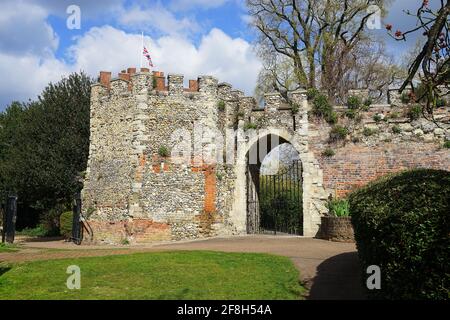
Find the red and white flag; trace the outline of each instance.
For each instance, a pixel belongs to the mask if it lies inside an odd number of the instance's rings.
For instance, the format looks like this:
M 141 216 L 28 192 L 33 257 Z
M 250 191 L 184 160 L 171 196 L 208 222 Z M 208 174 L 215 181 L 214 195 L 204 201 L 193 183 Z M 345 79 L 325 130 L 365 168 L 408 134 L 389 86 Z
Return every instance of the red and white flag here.
M 150 67 L 154 67 L 151 57 L 151 56 L 149 52 L 145 46 L 144 46 L 143 50 L 143 54 L 145 58 L 146 58 L 148 62 Z

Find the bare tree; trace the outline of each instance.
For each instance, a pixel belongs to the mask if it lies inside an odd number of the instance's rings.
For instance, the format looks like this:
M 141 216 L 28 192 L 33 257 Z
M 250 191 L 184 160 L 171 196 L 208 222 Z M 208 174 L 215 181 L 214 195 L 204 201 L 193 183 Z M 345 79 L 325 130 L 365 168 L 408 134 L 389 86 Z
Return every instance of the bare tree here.
M 339 84 L 348 73 L 348 64 L 343 62 L 351 60 L 361 41 L 366 40 L 365 30 L 366 22 L 377 12 L 369 10 L 374 5 L 383 10 L 387 0 L 247 0 L 250 15 L 253 17 L 253 25 L 259 32 L 259 45 L 264 48 L 263 60 L 270 66 L 264 71 L 273 78 L 278 75 L 273 68 L 278 59 L 271 57 L 277 55 L 291 61 L 293 79 L 297 86 L 309 87 L 316 87 L 320 85 L 327 89 L 330 98 L 335 98 L 340 92 Z M 284 81 L 275 81 L 271 84 L 280 92 L 289 92 L 290 88 L 283 86 Z

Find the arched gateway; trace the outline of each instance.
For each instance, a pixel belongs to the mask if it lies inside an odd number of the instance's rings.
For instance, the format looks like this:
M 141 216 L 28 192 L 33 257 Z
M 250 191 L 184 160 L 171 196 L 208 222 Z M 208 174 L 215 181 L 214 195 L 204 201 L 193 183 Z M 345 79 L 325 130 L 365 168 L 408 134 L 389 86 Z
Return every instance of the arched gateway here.
M 331 144 L 328 139 L 331 125 L 308 114 L 310 110 L 305 91 L 297 91 L 291 96 L 297 108 L 291 109 L 278 94 L 266 94 L 264 108 L 259 108 L 253 99 L 208 75 L 189 81 L 189 88 L 184 88 L 182 75 L 169 75 L 167 84 L 163 73 L 130 68 L 111 80 L 111 73 L 101 72 L 98 84 L 92 86 L 91 103 L 91 135 L 90 152 L 83 192 L 83 214 L 88 232 L 85 236 L 85 241 L 120 243 L 125 240 L 132 242 L 171 240 L 261 232 L 270 227 L 270 222 L 261 222 L 261 187 L 266 188 L 255 176 L 265 156 L 280 144 L 289 143 L 297 152 L 300 169 L 283 173 L 294 186 L 287 194 L 292 197 L 298 196 L 301 224 L 297 228 L 295 220 L 286 231 L 312 237 L 318 232 L 322 215 L 327 212 L 326 201 L 330 194 L 341 196 L 352 189 L 386 173 L 412 167 L 433 167 L 450 170 L 449 150 L 436 150 L 445 138 L 445 131 L 428 123 L 411 123 L 401 117 L 394 122 L 376 123 L 372 121 L 374 114 L 380 113 L 387 117 L 395 110 L 390 106 L 373 106 L 353 133 L 361 138 Z M 382 136 L 383 132 L 391 132 L 394 125 L 404 127 L 404 134 Z M 360 133 L 368 127 L 379 130 L 379 134 L 365 136 Z M 331 147 L 335 149 L 335 157 L 324 157 L 324 150 Z M 412 133 L 418 126 L 426 128 L 421 135 Z M 444 125 L 450 115 L 445 113 L 442 118 Z M 286 197 L 285 184 L 279 188 Z

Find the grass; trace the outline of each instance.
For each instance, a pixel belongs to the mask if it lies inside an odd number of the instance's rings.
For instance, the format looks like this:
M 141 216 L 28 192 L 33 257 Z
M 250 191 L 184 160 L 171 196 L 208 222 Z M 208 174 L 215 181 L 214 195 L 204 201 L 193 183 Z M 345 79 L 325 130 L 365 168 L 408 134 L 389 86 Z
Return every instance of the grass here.
M 266 299 L 270 300 L 283 299 L 299 299 L 305 290 L 299 283 L 299 273 L 290 260 L 285 257 L 264 254 L 242 253 L 228 253 L 201 251 L 185 252 L 139 253 L 138 254 L 30 262 L 3 267 L 4 273 L 0 273 L 0 299 L 51 299 L 62 300 L 85 299 L 123 299 L 127 300 L 158 299 L 176 300 L 181 299 L 193 300 L 216 299 Z M 69 265 L 78 265 L 81 270 L 81 290 L 68 290 L 65 282 L 69 276 L 65 271 Z
M 0 243 L 0 253 L 10 252 L 14 252 L 18 251 L 18 249 L 15 245 L 3 243 Z

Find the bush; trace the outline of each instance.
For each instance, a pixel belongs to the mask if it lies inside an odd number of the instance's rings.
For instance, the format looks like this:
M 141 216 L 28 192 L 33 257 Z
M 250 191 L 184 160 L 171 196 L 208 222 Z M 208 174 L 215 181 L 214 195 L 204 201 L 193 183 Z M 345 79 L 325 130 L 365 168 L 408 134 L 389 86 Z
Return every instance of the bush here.
M 225 106 L 226 108 L 225 102 L 222 100 L 220 100 L 217 105 L 218 110 L 221 112 L 225 111 Z
M 324 118 L 326 121 L 333 124 L 337 122 L 337 115 L 333 110 L 333 108 L 329 102 L 327 97 L 323 94 L 319 94 L 314 98 L 313 102 L 313 106 L 312 111 L 314 115 Z
M 356 110 L 361 108 L 362 103 L 360 98 L 356 96 L 350 96 L 347 101 L 347 107 L 350 109 Z
M 51 235 L 51 232 L 42 224 L 41 224 L 34 228 L 26 228 L 22 230 L 17 232 L 18 235 L 21 235 L 31 237 L 46 237 Z
M 363 135 L 367 137 L 375 135 L 378 131 L 376 129 L 372 129 L 367 127 L 365 127 L 363 131 Z
M 345 116 L 350 119 L 355 119 L 357 115 L 358 114 L 356 110 L 352 109 L 350 109 L 345 112 Z
M 353 226 L 364 279 L 367 279 L 366 268 L 371 265 L 378 265 L 381 269 L 381 290 L 371 290 L 370 294 L 372 298 L 397 299 L 448 299 L 450 287 L 450 235 L 450 172 L 445 171 L 421 169 L 401 173 L 383 178 L 351 194 L 349 198 Z
M 392 132 L 396 134 L 400 134 L 402 130 L 401 129 L 398 125 L 395 125 L 394 127 L 393 125 Z
M 322 156 L 325 157 L 333 157 L 335 155 L 335 151 L 334 150 L 330 148 L 327 148 L 322 152 Z
M 158 152 L 159 156 L 164 157 L 169 157 L 170 153 L 168 148 L 165 146 L 160 146 L 158 150 Z
M 382 115 L 378 114 L 376 114 L 373 116 L 373 120 L 378 123 L 379 122 L 383 120 L 383 119 Z
M 307 99 L 309 100 L 313 100 L 316 96 L 320 94 L 319 90 L 318 90 L 315 88 L 311 88 L 307 90 Z
M 330 215 L 337 217 L 346 217 L 350 216 L 350 208 L 349 203 L 347 199 L 334 199 L 329 201 L 328 202 L 327 207 L 328 207 Z
M 411 97 L 409 93 L 403 92 L 405 93 L 402 93 L 401 97 L 401 101 L 403 104 L 407 104 L 411 102 Z
M 411 107 L 408 112 L 407 115 L 410 119 L 411 121 L 419 119 L 422 113 L 422 107 L 419 105 L 415 105 Z
M 70 239 L 72 236 L 73 215 L 73 214 L 72 210 L 62 213 L 60 217 L 60 234 L 66 238 L 66 239 Z
M 450 139 L 449 141 L 445 141 L 443 145 L 444 148 L 449 149 L 450 149 Z
M 257 125 L 253 123 L 247 123 L 244 125 L 244 129 L 245 131 L 250 130 L 255 130 L 257 129 Z
M 370 107 L 373 103 L 373 99 L 370 97 L 366 99 L 363 104 L 364 104 L 365 107 Z
M 333 142 L 334 142 L 345 139 L 349 132 L 347 128 L 344 127 L 339 125 L 335 125 L 332 129 L 330 133 L 330 141 Z

